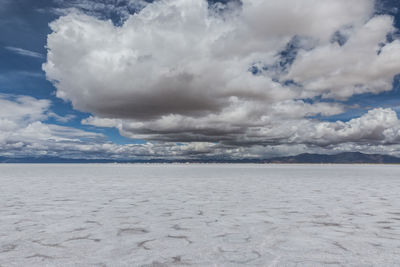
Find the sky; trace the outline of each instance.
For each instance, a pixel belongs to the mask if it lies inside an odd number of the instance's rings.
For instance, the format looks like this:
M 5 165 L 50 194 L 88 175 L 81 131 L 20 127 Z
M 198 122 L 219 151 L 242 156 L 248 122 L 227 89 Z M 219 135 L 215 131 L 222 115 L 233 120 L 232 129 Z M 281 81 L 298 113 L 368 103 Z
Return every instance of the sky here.
M 334 154 L 353 151 L 400 156 L 400 0 L 394 0 L 230 0 L 221 1 L 191 0 L 0 0 L 0 156 L 15 157 L 51 157 L 97 159 L 224 159 L 265 158 L 310 153 Z

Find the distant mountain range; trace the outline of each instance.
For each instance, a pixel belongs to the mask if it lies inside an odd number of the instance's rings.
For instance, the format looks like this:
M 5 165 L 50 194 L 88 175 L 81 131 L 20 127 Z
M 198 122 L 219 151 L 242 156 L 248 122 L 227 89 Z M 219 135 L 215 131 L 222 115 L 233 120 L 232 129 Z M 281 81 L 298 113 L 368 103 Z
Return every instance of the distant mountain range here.
M 366 163 L 383 164 L 387 164 L 400 163 L 400 158 L 392 156 L 387 155 L 375 154 L 365 154 L 358 152 L 346 152 L 334 155 L 316 154 L 310 154 L 306 153 L 295 156 L 284 157 L 280 157 L 267 160 L 267 162 L 272 163 L 335 163 L 340 164 L 347 163 L 345 164 L 356 163 Z
M 366 163 L 379 164 L 400 164 L 400 158 L 388 155 L 374 154 L 365 154 L 357 152 L 346 152 L 335 155 L 317 154 L 310 154 L 306 153 L 295 156 L 281 157 L 266 159 L 240 159 L 236 160 L 220 158 L 194 159 L 167 160 L 163 159 L 128 160 L 98 159 L 73 159 L 54 157 L 26 157 L 20 158 L 0 157 L 0 163 L 287 163 L 303 163 L 320 164 L 324 163 L 343 164 Z

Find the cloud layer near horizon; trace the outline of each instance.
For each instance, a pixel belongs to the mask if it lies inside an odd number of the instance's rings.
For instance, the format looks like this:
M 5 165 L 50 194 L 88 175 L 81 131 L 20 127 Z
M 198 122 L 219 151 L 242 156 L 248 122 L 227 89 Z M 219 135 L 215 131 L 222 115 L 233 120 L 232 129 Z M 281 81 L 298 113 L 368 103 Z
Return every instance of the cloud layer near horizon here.
M 117 27 L 110 21 L 106 21 L 74 11 L 51 23 L 52 32 L 48 37 L 48 49 L 47 62 L 43 67 L 49 80 L 53 81 L 59 97 L 71 102 L 77 110 L 93 113 L 82 123 L 102 127 L 117 127 L 124 136 L 159 142 L 202 142 L 240 150 L 244 146 L 258 148 L 289 146 L 306 150 L 363 146 L 388 146 L 399 143 L 399 124 L 396 113 L 390 109 L 377 108 L 360 117 L 347 122 L 326 122 L 316 119 L 317 115 L 328 116 L 341 114 L 349 108 L 341 102 L 357 94 L 391 91 L 394 76 L 400 72 L 400 40 L 389 41 L 387 37 L 395 31 L 392 17 L 385 15 L 375 16 L 375 3 L 371 0 L 346 1 L 342 0 L 317 1 L 313 0 L 279 1 L 243 0 L 241 4 L 235 2 L 226 8 L 222 4 L 210 5 L 206 1 L 192 0 L 164 0 L 148 4 L 137 14 L 128 16 L 123 25 Z
M 0 94 L 0 104 L 2 111 L 0 118 L 0 156 L 17 157 L 48 157 L 46 156 L 56 157 L 86 159 L 139 159 L 162 158 L 167 154 L 177 158 L 187 158 L 193 153 L 204 153 L 204 148 L 211 144 L 203 145 L 191 143 L 178 145 L 174 143 L 156 143 L 119 145 L 111 142 L 102 134 L 77 129 L 44 122 L 51 117 L 60 118 L 50 110 L 51 104 L 49 100 L 40 100 L 27 96 L 19 96 Z M 211 149 L 206 151 L 211 153 Z
M 51 156 L 69 158 L 104 159 L 148 159 L 153 158 L 184 159 L 231 158 L 235 159 L 246 158 L 263 158 L 275 156 L 292 155 L 304 152 L 319 153 L 331 153 L 357 150 L 368 153 L 385 153 L 399 156 L 400 147 L 399 142 L 400 123 L 395 112 L 390 109 L 373 109 L 360 118 L 354 119 L 348 122 L 324 123 L 324 128 L 305 120 L 299 123 L 298 128 L 288 129 L 284 127 L 275 130 L 276 139 L 274 143 L 268 144 L 264 142 L 261 134 L 259 142 L 255 142 L 246 146 L 238 146 L 237 144 L 205 142 L 183 142 L 179 143 L 164 141 L 160 142 L 154 141 L 143 144 L 132 144 L 120 145 L 112 143 L 102 134 L 61 126 L 46 122 L 50 117 L 61 119 L 51 111 L 51 103 L 47 100 L 40 100 L 25 96 L 0 95 L 0 105 L 5 108 L 0 117 L 0 156 L 18 157 L 31 156 Z M 87 123 L 100 124 L 106 127 L 111 127 L 115 121 L 105 119 L 95 122 L 90 120 L 100 120 L 91 117 Z M 299 129 L 305 133 L 298 136 Z

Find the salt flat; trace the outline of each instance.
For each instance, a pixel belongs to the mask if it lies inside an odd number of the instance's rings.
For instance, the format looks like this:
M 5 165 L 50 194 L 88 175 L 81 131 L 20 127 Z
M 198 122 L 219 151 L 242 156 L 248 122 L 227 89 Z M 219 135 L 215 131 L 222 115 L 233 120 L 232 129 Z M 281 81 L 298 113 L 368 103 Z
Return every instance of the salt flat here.
M 135 165 L 91 164 L 87 165 L 0 165 L 0 266 L 166 266 L 183 265 L 206 266 L 398 266 L 400 259 L 400 166 L 357 165 Z

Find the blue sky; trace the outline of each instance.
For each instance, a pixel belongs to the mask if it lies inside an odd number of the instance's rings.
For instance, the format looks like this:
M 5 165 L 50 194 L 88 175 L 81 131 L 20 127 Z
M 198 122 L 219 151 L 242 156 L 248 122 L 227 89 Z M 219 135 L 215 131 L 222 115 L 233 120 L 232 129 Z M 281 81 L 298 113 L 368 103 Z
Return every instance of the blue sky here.
M 226 123 L 224 129 L 213 129 L 216 122 L 207 122 L 203 130 L 195 131 L 191 125 L 186 132 L 178 128 L 168 131 L 160 126 L 155 126 L 157 118 L 164 118 L 172 115 L 188 116 L 187 120 L 204 122 L 204 113 L 215 114 L 229 108 L 225 106 L 221 107 L 228 99 L 219 99 L 215 103 L 211 99 L 204 109 L 201 103 L 191 97 L 164 97 L 165 102 L 172 101 L 163 107 L 163 102 L 143 103 L 147 99 L 154 99 L 153 95 L 144 97 L 139 104 L 133 101 L 131 106 L 122 99 L 117 101 L 129 109 L 127 114 L 122 112 L 122 108 L 113 108 L 94 107 L 93 103 L 80 101 L 78 94 L 74 95 L 75 91 L 68 92 L 65 98 L 55 92 L 65 90 L 63 83 L 54 82 L 61 74 L 54 75 L 47 68 L 48 76 L 41 66 L 48 61 L 47 36 L 56 30 L 49 28 L 49 23 L 63 16 L 79 19 L 79 16 L 88 16 L 98 21 L 111 19 L 116 28 L 121 27 L 133 14 L 137 13 L 151 1 L 78 1 L 44 0 L 39 1 L 23 0 L 0 0 L 0 92 L 5 102 L 16 96 L 29 96 L 37 100 L 49 100 L 49 107 L 45 116 L 40 119 L 40 123 L 75 129 L 103 135 L 102 143 L 120 146 L 129 145 L 145 145 L 149 142 L 156 146 L 164 147 L 158 156 L 169 156 L 172 142 L 181 147 L 182 142 L 188 146 L 183 156 L 199 155 L 214 156 L 219 154 L 235 157 L 267 157 L 277 154 L 293 154 L 310 150 L 329 152 L 342 149 L 331 144 L 353 144 L 346 149 L 353 150 L 357 147 L 364 151 L 381 151 L 369 148 L 381 146 L 386 142 L 362 142 L 361 147 L 356 145 L 357 141 L 350 138 L 343 141 L 319 142 L 303 140 L 294 144 L 268 134 L 249 140 L 238 134 L 246 132 L 246 138 L 251 135 L 248 131 L 252 126 L 235 125 L 231 117 L 227 123 L 224 119 L 216 119 L 220 125 Z M 287 103 L 294 100 L 313 105 L 317 103 L 331 103 L 344 106 L 340 112 L 328 111 L 307 114 L 300 119 L 318 120 L 320 122 L 336 122 L 337 120 L 345 122 L 362 117 L 370 111 L 378 108 L 389 109 L 400 115 L 400 76 L 393 75 L 391 89 L 364 89 L 357 93 L 343 93 L 343 97 L 324 89 L 324 93 L 319 94 L 305 93 L 281 103 Z M 299 77 L 301 71 L 291 73 L 292 64 L 297 67 L 297 59 L 307 54 L 307 50 L 314 51 L 319 47 L 315 43 L 317 38 L 307 36 L 303 33 L 294 32 L 292 37 L 300 38 L 298 47 L 292 45 L 278 46 L 266 54 L 265 58 L 255 63 L 260 69 L 264 66 L 263 74 L 250 69 L 255 78 L 271 76 L 278 86 L 285 83 L 282 77 L 293 77 L 300 86 L 295 91 L 311 88 L 315 83 Z M 387 35 L 386 46 L 399 39 L 400 21 L 400 3 L 395 0 L 380 0 L 375 3 L 373 16 L 390 15 L 393 19 L 394 31 Z M 211 1 L 208 9 L 218 10 L 226 8 L 215 17 L 234 16 L 230 13 L 240 12 L 242 4 L 237 1 Z M 229 96 L 229 102 L 235 97 L 241 101 L 248 98 L 243 92 Z M 97 121 L 104 118 L 114 120 L 111 127 L 106 127 Z M 224 86 L 216 81 L 203 90 L 213 91 L 215 86 Z M 61 53 L 60 48 L 53 46 L 49 48 L 54 54 Z M 105 104 L 113 101 L 108 94 L 103 97 Z M 382 149 L 383 153 L 398 153 L 392 146 L 388 151 Z M 189 101 L 189 109 L 186 104 L 178 105 L 173 101 Z M 94 118 L 96 122 L 82 123 L 82 119 Z M 210 96 L 199 93 L 195 98 L 206 99 Z M 276 49 L 275 63 L 268 58 Z M 284 62 L 284 69 L 276 67 L 279 62 Z M 13 153 L 3 147 L 3 155 Z M 62 66 L 61 62 L 54 60 L 55 67 Z M 111 155 L 98 153 L 99 157 L 108 157 Z M 144 26 L 145 30 L 156 31 L 148 26 Z M 118 90 L 118 84 L 108 90 Z M 236 150 L 240 151 L 233 155 L 228 151 Z M 154 7 L 151 12 L 162 12 Z M 19 156 L 24 154 L 24 150 L 17 152 Z M 201 146 L 200 152 L 196 150 L 195 146 Z M 93 94 L 95 89 L 89 88 L 89 92 Z M 140 99 L 141 95 L 136 95 L 133 99 Z M 65 22 L 59 21 L 58 28 Z M 79 50 L 79 44 L 72 49 Z M 265 105 L 272 105 L 269 99 Z M 143 126 L 136 128 L 136 122 Z M 176 43 L 183 40 L 177 37 Z M 114 78 L 121 77 L 117 72 Z M 75 155 L 85 156 L 84 152 Z M 220 9 L 212 8 L 217 4 Z M 233 47 L 231 51 L 240 51 Z M 123 157 L 132 157 L 129 153 Z M 302 54 L 298 57 L 297 49 Z M 58 151 L 51 154 L 57 156 Z M 144 110 L 142 115 L 139 107 Z M 387 143 L 397 143 L 393 140 Z M 65 78 L 70 80 L 72 75 Z M 245 2 L 243 9 L 247 8 Z M 78 64 L 76 68 L 83 67 Z M 32 152 L 26 152 L 27 156 Z M 165 39 L 166 44 L 170 41 Z M 57 71 L 65 68 L 60 67 Z M 207 142 L 208 147 L 204 148 Z M 173 105 L 177 106 L 169 109 Z
M 49 118 L 48 122 L 68 126 L 104 133 L 110 140 L 119 144 L 126 143 L 136 143 L 142 141 L 129 139 L 120 135 L 116 129 L 108 128 L 104 128 L 100 129 L 83 125 L 80 122 L 83 118 L 88 117 L 88 113 L 83 113 L 73 109 L 71 104 L 56 97 L 54 93 L 55 89 L 51 82 L 47 81 L 45 74 L 42 69 L 42 65 L 46 60 L 46 44 L 47 36 L 51 31 L 48 24 L 59 16 L 53 9 L 61 6 L 56 1 L 50 0 L 33 1 L 27 0 L 21 1 L 12 1 L 5 3 L 1 12 L 2 16 L 0 27 L 1 36 L 0 41 L 1 50 L 0 55 L 0 93 L 18 95 L 27 95 L 41 99 L 49 99 L 52 103 L 52 110 L 61 116 L 74 115 L 72 119 L 66 122 L 59 122 L 53 118 Z M 36 57 L 22 54 L 8 48 L 18 48 L 40 54 Z

